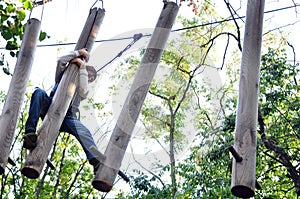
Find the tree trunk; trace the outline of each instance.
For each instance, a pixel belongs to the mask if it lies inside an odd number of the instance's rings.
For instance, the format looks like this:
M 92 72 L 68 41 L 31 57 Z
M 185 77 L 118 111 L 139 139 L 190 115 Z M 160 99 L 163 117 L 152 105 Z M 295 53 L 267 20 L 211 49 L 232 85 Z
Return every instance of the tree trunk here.
M 236 119 L 234 147 L 243 160 L 239 162 L 234 159 L 232 170 L 232 177 L 231 190 L 234 196 L 245 198 L 253 197 L 255 192 L 256 172 L 256 144 L 257 122 L 258 98 L 261 49 L 264 4 L 264 0 L 252 1 L 254 0 L 248 0 L 246 17 L 246 21 L 244 39 L 240 77 L 239 88 L 238 106 Z
M 53 99 L 48 111 L 38 132 L 39 136 L 37 142 L 37 147 L 31 151 L 27 157 L 26 161 L 21 171 L 23 175 L 29 178 L 33 179 L 38 178 L 43 168 L 49 154 L 51 150 L 53 144 L 58 135 L 60 127 L 66 114 L 68 108 L 75 93 L 76 88 L 78 83 L 78 74 L 79 68 L 76 66 L 69 66 L 64 73 Z M 104 10 L 93 8 L 88 17 L 75 49 L 76 50 L 83 48 L 87 48 L 89 52 L 90 51 L 95 40 L 101 23 L 104 17 Z
M 170 131 L 170 159 L 171 173 L 172 191 L 172 198 L 175 199 L 176 197 L 175 198 L 177 191 L 176 172 L 175 152 L 175 142 L 174 138 L 175 128 L 175 115 L 171 109 L 171 114 Z M 171 103 L 169 98 L 168 104 L 169 102 L 170 110 L 171 108 Z
M 142 60 L 131 87 L 120 114 L 105 152 L 106 159 L 100 166 L 92 183 L 95 189 L 105 192 L 110 191 L 112 187 L 117 174 L 119 170 L 128 144 L 143 104 L 156 70 L 172 27 L 178 12 L 178 7 L 176 3 L 172 2 L 169 2 L 165 4 L 157 23 L 155 29 Z
M 24 34 L 20 50 L 17 61 L 9 88 L 8 92 L 0 118 L 0 174 L 3 174 L 7 163 L 18 119 L 19 115 L 26 89 L 29 79 L 32 66 L 34 59 L 37 41 L 39 36 L 41 24 L 39 20 L 35 19 L 29 19 L 26 25 Z

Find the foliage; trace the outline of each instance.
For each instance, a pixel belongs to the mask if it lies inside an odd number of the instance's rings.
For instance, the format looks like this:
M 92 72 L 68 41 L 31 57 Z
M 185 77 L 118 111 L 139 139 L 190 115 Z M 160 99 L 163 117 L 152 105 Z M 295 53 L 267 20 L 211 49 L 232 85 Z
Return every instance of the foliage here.
M 160 63 L 157 70 L 157 75 L 151 83 L 150 90 L 142 109 L 141 117 L 141 121 L 145 127 L 146 131 L 144 135 L 144 140 L 153 140 L 159 142 L 162 146 L 163 150 L 169 157 L 170 164 L 166 165 L 154 164 L 157 172 L 148 171 L 150 176 L 138 172 L 131 185 L 131 193 L 120 193 L 119 198 L 152 198 L 156 197 L 187 198 L 206 196 L 210 194 L 215 195 L 220 194 L 220 190 L 225 189 L 223 196 L 229 196 L 228 187 L 222 187 L 221 189 L 207 188 L 207 192 L 204 191 L 207 184 L 210 183 L 217 185 L 228 172 L 221 170 L 215 170 L 216 173 L 223 176 L 218 178 L 216 182 L 212 183 L 214 180 L 206 176 L 212 170 L 206 169 L 202 170 L 208 172 L 199 177 L 198 164 L 199 162 L 197 150 L 201 148 L 193 149 L 193 146 L 199 144 L 204 148 L 217 146 L 211 140 L 215 126 L 218 122 L 219 113 L 212 113 L 216 90 L 207 81 L 206 77 L 201 75 L 209 66 L 213 67 L 212 59 L 208 56 L 209 52 L 215 52 L 216 48 L 210 40 L 220 34 L 221 29 L 210 27 L 200 27 L 185 32 L 178 37 L 170 41 L 162 56 Z M 186 159 L 182 162 L 178 162 L 177 155 L 185 150 L 187 151 L 184 157 L 188 156 L 191 149 L 191 157 Z M 224 153 L 225 143 L 222 148 L 223 155 L 227 156 L 223 163 L 219 165 L 221 169 L 224 164 L 228 169 L 229 159 L 229 153 Z M 132 57 L 127 60 L 128 67 L 138 59 Z M 183 19 L 183 23 L 186 25 L 197 22 Z M 195 179 L 203 179 L 204 185 L 199 189 L 199 182 Z M 210 159 L 217 159 L 217 154 Z M 208 168 L 213 168 L 207 164 L 204 165 Z M 205 45 L 199 45 L 196 43 L 202 43 Z M 213 14 L 213 9 L 211 6 L 211 11 Z M 190 130 L 189 126 L 194 126 Z M 194 130 L 198 136 L 196 138 Z M 200 141 L 205 138 L 205 141 Z
M 231 193 L 230 189 L 231 173 L 231 160 L 227 147 L 233 143 L 233 136 L 235 125 L 236 95 L 231 95 L 229 91 L 233 88 L 224 88 L 223 92 L 229 94 L 223 98 L 227 113 L 221 129 L 214 130 L 205 123 L 199 126 L 203 130 L 199 130 L 198 138 L 203 141 L 197 141 L 198 145 L 191 147 L 191 153 L 185 160 L 178 163 L 176 167 L 177 189 L 176 198 L 235 198 Z M 298 84 L 299 72 L 299 65 L 287 62 L 287 58 L 284 47 L 277 49 L 269 49 L 267 53 L 262 56 L 261 65 L 260 105 L 260 109 L 265 125 L 265 133 L 267 137 L 276 147 L 281 148 L 297 171 L 299 167 L 299 139 L 298 135 L 299 129 L 299 115 L 298 111 L 299 103 L 299 88 Z M 257 178 L 264 189 L 256 190 L 256 198 L 295 198 L 297 197 L 294 179 L 300 177 L 293 175 L 290 169 L 280 157 L 282 154 L 266 145 L 265 141 L 262 136 L 258 136 L 257 165 Z M 171 196 L 170 184 L 164 180 L 162 184 L 157 178 L 162 178 L 166 173 L 170 172 L 170 165 L 165 165 L 157 175 L 145 175 L 145 173 L 138 172 L 131 183 L 131 193 L 120 193 L 118 198 L 153 198 Z M 157 107 L 149 109 L 149 103 L 144 110 L 143 114 L 151 122 L 150 114 L 160 113 L 160 118 L 166 118 L 168 115 L 162 115 L 162 110 Z M 167 87 L 162 86 L 158 93 L 162 94 L 166 94 Z M 158 132 L 163 129 L 160 127 L 153 132 Z M 261 135 L 261 129 L 258 127 L 259 135 Z M 168 51 L 165 56 L 171 55 Z M 237 80 L 233 75 L 233 81 Z
M 155 177 L 156 176 L 150 177 L 148 176 L 144 173 L 140 171 L 136 170 L 136 171 L 139 175 L 136 177 L 130 176 L 134 179 L 130 182 L 131 192 L 129 196 L 128 193 L 120 192 L 118 194 L 116 198 L 120 198 L 118 199 L 125 198 L 132 199 L 139 198 L 143 198 L 147 199 L 154 198 L 167 198 L 171 195 L 171 191 L 170 187 L 162 185 L 159 179 L 157 178 L 162 177 L 159 175 L 164 173 L 162 172 Z
M 24 104 L 20 116 L 14 140 L 13 139 L 12 151 L 9 157 L 16 163 L 16 167 L 8 164 L 3 175 L 0 176 L 1 189 L 0 190 L 0 198 L 4 199 L 13 197 L 16 198 L 73 198 L 101 198 L 105 197 L 105 194 L 99 194 L 99 192 L 93 188 L 91 183 L 94 177 L 92 166 L 85 161 L 85 156 L 81 147 L 76 139 L 68 134 L 64 133 L 60 133 L 50 153 L 49 158 L 56 168 L 53 170 L 46 164 L 39 178 L 37 179 L 30 179 L 22 175 L 20 171 L 25 161 L 28 151 L 22 148 L 22 136 L 24 133 L 24 127 L 28 113 L 29 100 L 32 94 L 26 93 Z M 3 92 L 0 92 L 0 104 L 2 107 L 6 96 Z
M 31 9 L 32 5 L 31 1 L 23 1 L 23 6 L 18 8 L 15 2 L 5 1 L 1 1 L 0 7 L 1 13 L 1 28 L 0 26 L 1 32 L 1 36 L 7 41 L 6 48 L 6 49 L 11 51 L 11 55 L 14 56 L 13 50 L 17 50 L 19 46 L 18 41 L 18 39 L 21 39 L 24 32 L 24 24 L 22 24 L 26 17 L 25 10 L 27 9 Z
M 236 66 L 239 61 L 241 49 L 239 31 L 232 31 L 232 25 L 217 24 L 199 27 L 189 30 L 180 35 L 181 40 L 172 40 L 168 45 L 162 56 L 158 69 L 164 80 L 154 78 L 141 113 L 140 121 L 146 130 L 142 137 L 143 141 L 151 143 L 157 142 L 161 144 L 164 153 L 168 155 L 170 164 L 163 165 L 158 161 L 152 163 L 153 169 L 137 170 L 130 178 L 130 192 L 121 191 L 116 197 L 120 199 L 127 198 L 235 198 L 230 192 L 231 170 L 231 159 L 227 147 L 233 143 L 237 103 L 237 86 L 239 70 Z M 256 191 L 256 198 L 296 198 L 300 183 L 299 162 L 299 104 L 299 65 L 294 62 L 288 62 L 286 52 L 287 47 L 282 39 L 279 46 L 273 45 L 262 57 L 261 62 L 257 159 L 257 178 L 264 189 Z M 22 110 L 14 143 L 12 157 L 17 163 L 16 167 L 8 166 L 5 174 L 1 176 L 1 198 L 9 198 L 13 195 L 18 198 L 104 198 L 106 194 L 100 194 L 93 189 L 90 183 L 93 177 L 91 167 L 81 157 L 82 152 L 76 141 L 71 137 L 65 134 L 60 134 L 49 158 L 56 165 L 56 170 L 50 170 L 47 165 L 39 180 L 30 180 L 22 176 L 19 170 L 24 162 L 27 154 L 20 145 L 27 113 L 30 94 L 26 93 L 25 106 Z M 125 85 L 119 91 L 115 83 L 121 79 L 125 81 L 132 80 L 139 64 L 140 57 L 132 56 L 126 59 L 114 73 L 112 80 L 111 92 L 115 94 L 130 86 Z M 184 26 L 195 25 L 200 21 L 207 22 L 218 18 L 211 1 L 201 1 L 201 6 L 195 5 L 200 1 L 190 1 L 196 14 L 201 13 L 198 19 L 181 19 Z M 208 67 L 226 70 L 227 79 L 222 88 L 215 89 L 201 77 L 202 72 Z M 228 55 L 226 47 L 222 64 L 212 65 L 218 61 L 217 57 L 219 46 L 215 44 L 225 36 L 235 38 L 237 44 L 229 60 L 224 59 Z M 100 103 L 94 103 L 93 99 L 88 99 L 95 109 L 103 110 L 105 106 Z M 18 39 L 10 38 L 9 33 L 3 33 L 5 38 L 17 43 Z M 0 103 L 4 102 L 5 94 L 0 91 Z M 192 125 L 194 132 L 187 132 L 187 125 Z M 180 160 L 176 155 L 184 151 L 184 157 Z M 0 3 L 0 5 L 10 4 L 6 1 Z M 21 38 L 21 34 L 17 34 L 16 38 Z M 41 38 L 46 36 L 41 33 Z M 217 103 L 214 96 L 218 97 Z M 89 109 L 88 105 L 83 109 Z
M 221 111 L 223 115 L 210 108 L 209 104 L 213 104 L 212 96 L 217 93 L 208 91 L 210 87 L 201 84 L 201 80 L 193 78 L 182 105 L 174 118 L 174 137 L 170 138 L 169 130 L 172 113 L 181 97 L 192 71 L 198 67 L 209 63 L 207 58 L 209 53 L 214 53 L 217 47 L 212 44 L 220 38 L 225 28 L 201 27 L 195 29 L 187 30 L 185 34 L 187 40 L 172 42 L 165 51 L 162 58 L 160 67 L 168 70 L 165 80 L 161 82 L 154 80 L 151 85 L 150 96 L 144 105 L 142 112 L 143 123 L 156 139 L 163 137 L 165 143 L 174 138 L 177 144 L 183 141 L 181 135 L 186 114 L 184 111 L 192 107 L 196 120 L 189 121 L 197 126 L 197 137 L 190 149 L 186 159 L 175 164 L 176 185 L 164 176 L 172 175 L 171 164 L 164 166 L 155 165 L 161 169 L 157 174 L 149 171 L 149 175 L 137 171 L 131 186 L 131 193 L 120 193 L 119 198 L 152 198 L 166 194 L 172 198 L 235 198 L 230 192 L 231 170 L 231 159 L 227 147 L 233 143 L 237 102 L 237 87 L 239 70 L 236 66 L 240 61 L 241 41 L 237 41 L 238 52 L 233 50 L 231 59 L 226 62 L 226 74 L 228 78 L 223 88 L 217 91 L 220 95 Z M 257 174 L 257 178 L 264 189 L 256 190 L 256 198 L 296 198 L 299 190 L 299 147 L 299 87 L 298 83 L 299 75 L 299 66 L 295 63 L 287 62 L 286 50 L 288 46 L 282 37 L 274 41 L 275 36 L 270 34 L 264 40 L 268 42 L 265 46 L 271 46 L 261 58 L 261 79 L 259 105 L 264 128 L 258 125 Z M 189 20 L 183 19 L 183 25 L 197 25 L 197 19 Z M 194 103 L 191 96 L 195 93 L 201 103 Z M 221 119 L 225 117 L 221 124 L 212 119 Z M 176 195 L 172 194 L 172 189 L 176 187 Z M 234 39 L 239 39 L 241 35 L 236 35 Z M 156 180 L 158 175 L 161 181 Z M 159 103 L 153 103 L 156 99 Z M 232 32 L 228 36 L 233 36 Z
M 0 39 L 5 41 L 6 45 L 5 44 L 5 48 L 9 53 L 11 57 L 17 57 L 22 39 L 24 34 L 26 23 L 27 11 L 33 9 L 33 0 L 16 0 L 12 1 L 8 0 L 3 0 L 5 1 L 0 1 L 0 29 L 1 35 Z M 5 61 L 3 52 L 2 54 L 1 52 L 0 67 L 2 65 L 4 73 L 10 75 L 8 63 Z M 45 32 L 41 31 L 39 39 L 41 41 L 49 37 Z
M 192 11 L 195 15 L 201 15 L 205 13 L 206 15 L 213 14 L 211 13 L 210 13 L 211 1 L 207 0 L 180 0 L 179 3 L 179 4 L 181 7 L 183 3 L 187 3 L 188 6 L 191 7 Z
M 262 56 L 260 99 L 260 110 L 264 126 L 264 131 L 265 135 L 260 131 L 260 136 L 262 140 L 260 143 L 259 150 L 260 155 L 258 157 L 260 168 L 259 174 L 263 186 L 270 188 L 273 190 L 267 193 L 262 192 L 264 196 L 271 197 L 279 196 L 289 198 L 296 197 L 295 190 L 300 189 L 295 181 L 300 179 L 298 168 L 299 164 L 299 132 L 300 128 L 299 121 L 299 113 L 300 97 L 298 81 L 299 77 L 299 65 L 295 63 L 287 61 L 286 47 L 285 48 L 269 49 L 266 54 Z M 290 161 L 284 160 L 288 158 Z M 295 169 L 296 173 L 293 172 Z

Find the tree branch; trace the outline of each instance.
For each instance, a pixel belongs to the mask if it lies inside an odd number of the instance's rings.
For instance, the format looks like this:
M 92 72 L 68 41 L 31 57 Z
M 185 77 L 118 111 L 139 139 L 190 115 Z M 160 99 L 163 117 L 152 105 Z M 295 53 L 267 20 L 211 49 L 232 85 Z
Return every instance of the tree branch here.
M 141 167 L 152 175 L 157 179 L 158 179 L 164 188 L 165 188 L 165 185 L 161 178 L 157 175 L 151 171 L 149 170 L 145 167 L 139 162 L 137 161 L 134 155 L 132 148 L 132 145 L 131 148 L 133 156 L 133 160 Z
M 296 66 L 296 55 L 295 50 L 293 45 L 288 42 L 287 41 L 288 47 L 289 45 L 292 49 L 293 53 L 293 58 L 294 56 L 293 61 L 293 65 Z M 293 77 L 294 82 L 296 86 L 298 85 L 296 77 L 298 74 L 296 72 L 294 68 L 293 67 L 293 71 L 295 74 Z
M 83 169 L 87 161 L 84 161 L 79 167 L 76 172 L 74 177 L 71 183 L 70 184 L 70 185 L 66 193 L 65 199 L 66 197 L 66 199 L 69 198 L 69 194 L 70 194 L 72 188 L 75 188 L 73 187 L 76 181 L 78 176 L 79 176 L 80 173 Z
M 224 0 L 225 3 L 230 13 L 232 18 L 233 18 L 236 28 L 237 32 L 237 36 L 236 39 L 238 43 L 238 47 L 240 51 L 242 51 L 241 38 L 241 36 L 240 29 L 236 20 L 234 17 L 234 14 L 232 12 L 232 8 L 231 10 L 232 7 L 228 1 L 229 0 Z
M 260 110 L 258 110 L 258 123 L 260 128 L 259 131 L 258 131 L 261 136 L 261 138 L 266 148 L 271 150 L 277 154 L 281 164 L 288 170 L 289 175 L 288 177 L 292 179 L 294 183 L 294 186 L 296 190 L 297 195 L 300 196 L 300 176 L 297 171 L 297 170 L 293 165 L 291 162 L 290 156 L 280 147 L 275 145 L 272 141 L 270 141 L 265 134 L 264 127 L 265 126 Z

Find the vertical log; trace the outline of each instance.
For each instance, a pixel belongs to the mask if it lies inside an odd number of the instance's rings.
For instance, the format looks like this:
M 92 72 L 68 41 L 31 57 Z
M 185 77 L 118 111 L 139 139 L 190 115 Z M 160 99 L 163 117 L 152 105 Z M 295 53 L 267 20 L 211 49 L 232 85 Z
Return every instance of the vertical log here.
M 98 190 L 105 192 L 107 192 L 111 190 L 113 183 L 119 170 L 128 144 L 133 130 L 139 115 L 146 96 L 160 59 L 174 22 L 178 12 L 178 7 L 176 3 L 172 2 L 168 2 L 164 7 L 159 18 L 152 36 L 137 72 L 119 117 L 105 152 L 106 159 L 100 166 L 92 183 L 93 187 Z
M 102 9 L 93 8 L 90 12 L 86 22 L 81 33 L 81 34 L 75 47 L 75 50 L 77 50 L 85 47 L 86 48 L 90 51 L 98 34 L 99 29 L 102 22 L 104 18 L 105 12 L 105 11 L 106 10 Z
M 16 64 L 11 82 L 9 88 L 8 92 L 0 118 L 0 174 L 3 174 L 5 167 L 7 163 L 17 123 L 19 116 L 20 111 L 23 101 L 26 89 L 29 79 L 36 48 L 37 41 L 39 36 L 41 24 L 39 20 L 35 19 L 29 19 L 26 25 L 24 34 L 20 50 Z
M 71 66 L 66 69 L 58 87 L 48 111 L 40 128 L 38 131 L 39 136 L 37 142 L 37 147 L 30 152 L 21 171 L 22 174 L 29 178 L 33 179 L 38 178 L 42 170 L 56 138 L 58 136 L 59 130 L 67 111 L 75 92 L 78 82 L 78 76 L 79 68 Z M 105 11 L 102 9 L 98 9 L 94 8 L 90 12 L 77 44 L 75 50 L 83 48 L 87 48 L 89 52 L 93 45 L 104 17 Z
M 232 179 L 231 188 L 232 194 L 238 197 L 247 198 L 254 196 L 255 190 L 256 174 L 256 141 L 258 106 L 259 80 L 261 51 L 262 33 L 263 22 L 264 0 L 248 0 L 247 6 L 246 21 L 244 39 L 241 66 L 239 88 L 238 106 L 236 119 L 234 147 L 239 155 L 243 158 L 241 162 L 237 162 L 234 158 L 232 169 Z

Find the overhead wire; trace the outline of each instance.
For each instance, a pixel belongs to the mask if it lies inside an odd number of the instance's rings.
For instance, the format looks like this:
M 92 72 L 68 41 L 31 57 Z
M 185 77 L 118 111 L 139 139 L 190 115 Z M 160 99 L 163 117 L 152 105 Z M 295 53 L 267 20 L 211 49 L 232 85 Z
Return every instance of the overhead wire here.
M 114 61 L 116 59 L 119 57 L 121 57 L 124 52 L 126 51 L 134 45 L 134 43 L 135 43 L 144 36 L 143 35 L 142 33 L 138 33 L 140 34 L 135 34 L 133 37 L 133 41 L 130 43 L 122 50 L 112 59 L 100 68 L 97 70 L 97 74 L 99 72 Z
M 127 50 L 138 40 L 144 36 L 140 33 L 139 34 L 135 34 L 133 37 L 134 40 L 129 44 L 121 51 L 112 59 L 107 63 L 101 67 L 101 68 L 97 70 L 97 73 L 107 66 L 108 65 L 112 63 L 116 58 L 121 57 L 123 53 Z M 242 19 L 246 17 L 244 16 L 240 17 L 239 17 L 227 19 L 221 21 L 217 21 L 212 23 L 203 24 L 191 27 L 183 28 L 170 31 L 173 32 L 189 29 L 190 29 L 202 26 L 212 25 L 218 23 L 222 23 L 233 20 L 240 19 Z M 163 0 L 163 3 L 167 2 L 165 1 L 167 0 Z M 266 13 L 269 13 L 271 11 L 266 11 Z M 149 34 L 146 36 L 151 36 L 151 34 Z M 295 6 L 291 6 L 288 8 L 293 7 Z M 277 10 L 279 10 L 278 8 Z
M 171 32 L 176 32 L 185 30 L 192 29 L 200 27 L 203 27 L 220 23 L 228 22 L 234 20 L 242 19 L 246 17 L 247 16 L 239 16 L 241 17 L 230 18 L 213 22 L 201 24 L 193 26 L 171 30 Z M 73 42 L 70 42 L 66 43 L 60 43 L 46 44 L 42 44 L 36 46 L 38 47 L 50 47 L 59 46 L 70 45 L 74 45 L 77 43 Z M 280 11 L 288 9 L 293 8 L 300 6 L 300 4 L 294 4 L 296 5 L 284 7 L 263 12 L 266 14 Z M 116 38 L 112 39 L 98 40 L 94 41 L 97 43 L 106 42 L 108 42 L 120 40 L 132 39 L 134 37 L 132 36 L 133 37 Z M 147 36 L 151 36 L 151 34 L 147 34 L 149 35 L 143 35 L 143 37 Z M 0 49 L 5 49 L 5 47 L 0 47 Z M 96 0 L 98 1 L 100 0 Z
M 124 40 L 133 39 L 128 45 L 113 58 L 108 62 L 100 68 L 97 71 L 97 73 L 113 62 L 113 61 L 119 57 L 121 57 L 123 53 L 127 50 L 132 47 L 133 44 L 143 37 L 148 37 L 152 35 L 153 34 L 147 34 L 143 35 L 142 33 L 137 33 L 139 34 L 135 34 L 131 37 L 116 38 L 112 39 L 102 40 L 96 40 L 95 43 L 104 42 L 108 42 Z M 213 22 L 186 27 L 173 30 L 171 30 L 171 32 L 175 32 L 192 29 L 211 25 L 218 24 L 231 21 L 245 18 L 247 16 L 243 16 L 239 17 L 235 17 Z M 68 42 L 70 43 L 63 43 L 49 44 L 37 45 L 37 47 L 44 47 L 57 46 L 70 45 L 74 45 L 77 43 L 73 42 Z M 296 5 L 284 7 L 263 12 L 265 13 L 265 14 L 279 11 L 287 9 L 294 8 L 300 6 L 299 4 L 294 4 Z M 96 0 L 94 4 L 91 6 L 91 10 L 93 8 L 98 1 L 101 1 L 103 7 L 103 0 L 97 0 Z M 5 49 L 5 47 L 0 47 L 0 49 Z M 42 1 L 45 2 L 45 0 Z
M 184 28 L 177 29 L 172 31 L 173 32 L 185 30 L 201 27 L 217 24 L 231 21 L 239 19 L 243 19 L 247 17 L 245 16 L 242 16 L 238 17 L 230 18 L 218 21 L 202 24 L 196 25 L 195 26 L 191 26 Z M 269 11 L 265 11 L 264 14 L 266 14 L 275 12 L 284 10 L 297 7 L 300 6 L 300 4 L 294 4 L 296 5 L 284 7 L 276 9 L 274 9 Z
M 119 57 L 121 57 L 123 53 L 134 45 L 137 41 L 143 37 L 148 37 L 152 35 L 153 34 L 147 34 L 143 35 L 142 33 L 137 33 L 139 34 L 135 34 L 131 37 L 116 38 L 112 39 L 102 40 L 96 40 L 95 43 L 103 42 L 107 42 L 124 40 L 133 39 L 130 43 L 113 58 L 100 68 L 97 71 L 97 73 L 113 62 L 113 61 Z M 222 23 L 245 18 L 247 16 L 242 16 L 240 17 L 230 18 L 218 21 L 202 24 L 197 25 L 178 29 L 172 30 L 170 31 L 172 32 L 176 32 L 191 29 Z M 67 43 L 49 44 L 37 45 L 37 47 L 44 47 L 57 46 L 70 45 L 74 45 L 77 43 L 73 42 L 69 42 L 71 43 Z M 265 14 L 279 11 L 287 9 L 294 8 L 299 6 L 299 4 L 294 4 L 296 5 L 284 7 L 263 12 L 265 13 Z M 96 0 L 94 4 L 91 6 L 91 10 L 93 8 L 98 1 L 102 1 L 102 9 L 103 7 L 103 0 L 97 0 Z M 5 49 L 5 47 L 0 47 L 0 49 Z M 46 0 L 43 0 L 43 3 L 45 3 Z M 29 17 L 30 18 L 32 10 L 31 11 Z M 43 5 L 43 10 L 44 8 L 44 4 Z M 43 12 L 42 10 L 42 14 L 43 16 Z

